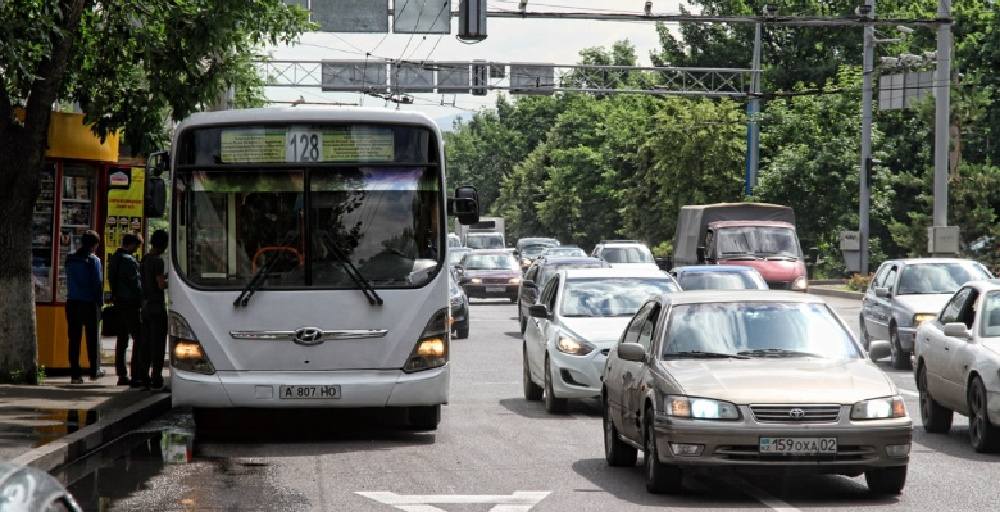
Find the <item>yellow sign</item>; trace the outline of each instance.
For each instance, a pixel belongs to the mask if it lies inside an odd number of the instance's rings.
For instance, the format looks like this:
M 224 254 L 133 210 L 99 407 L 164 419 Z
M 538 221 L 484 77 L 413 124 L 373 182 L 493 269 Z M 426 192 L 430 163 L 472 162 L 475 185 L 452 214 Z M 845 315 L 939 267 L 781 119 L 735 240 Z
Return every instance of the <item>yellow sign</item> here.
M 259 129 L 248 129 L 246 130 L 223 130 L 221 137 L 221 159 L 223 163 L 281 162 L 285 162 L 285 130 Z
M 128 233 L 141 234 L 143 227 L 145 184 L 145 169 L 140 166 L 130 168 L 111 168 L 108 172 L 108 191 L 107 218 L 104 233 L 105 266 L 109 262 L 111 257 L 120 246 L 124 235 Z M 110 291 L 106 271 L 105 273 L 105 293 Z
M 323 132 L 323 161 L 332 162 L 392 162 L 395 158 L 394 154 L 395 150 L 394 132 L 390 129 L 369 128 L 355 127 L 351 129 L 329 130 Z

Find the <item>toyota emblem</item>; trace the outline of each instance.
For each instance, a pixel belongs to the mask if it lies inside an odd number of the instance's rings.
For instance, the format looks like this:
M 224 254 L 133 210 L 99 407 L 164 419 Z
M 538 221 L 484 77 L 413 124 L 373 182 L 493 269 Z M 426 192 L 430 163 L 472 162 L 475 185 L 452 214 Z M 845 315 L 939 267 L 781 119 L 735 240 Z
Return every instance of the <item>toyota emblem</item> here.
M 309 346 L 316 345 L 323 343 L 323 332 L 321 329 L 313 327 L 304 327 L 295 331 L 294 336 L 294 341 L 296 344 Z
M 801 419 L 805 416 L 805 412 L 803 409 L 799 408 L 791 408 L 788 413 L 791 418 L 797 419 Z

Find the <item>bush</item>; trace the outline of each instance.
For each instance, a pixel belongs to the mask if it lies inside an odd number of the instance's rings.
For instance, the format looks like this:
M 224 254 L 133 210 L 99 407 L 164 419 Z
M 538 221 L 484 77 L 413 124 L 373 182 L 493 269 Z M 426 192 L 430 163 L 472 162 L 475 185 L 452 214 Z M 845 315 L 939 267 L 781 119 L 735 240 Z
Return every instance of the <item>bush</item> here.
M 850 290 L 859 291 L 866 291 L 873 276 L 873 274 L 863 275 L 855 273 L 847 280 L 846 285 Z

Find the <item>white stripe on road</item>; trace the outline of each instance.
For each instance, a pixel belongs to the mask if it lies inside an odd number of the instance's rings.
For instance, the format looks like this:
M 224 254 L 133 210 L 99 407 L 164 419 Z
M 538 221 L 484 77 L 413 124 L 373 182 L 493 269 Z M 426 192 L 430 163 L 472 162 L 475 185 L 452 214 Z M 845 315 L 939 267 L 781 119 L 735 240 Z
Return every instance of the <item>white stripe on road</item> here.
M 773 496 L 761 489 L 751 484 L 743 478 L 736 475 L 724 479 L 732 485 L 776 512 L 801 512 L 798 508 L 792 506 L 786 502 Z

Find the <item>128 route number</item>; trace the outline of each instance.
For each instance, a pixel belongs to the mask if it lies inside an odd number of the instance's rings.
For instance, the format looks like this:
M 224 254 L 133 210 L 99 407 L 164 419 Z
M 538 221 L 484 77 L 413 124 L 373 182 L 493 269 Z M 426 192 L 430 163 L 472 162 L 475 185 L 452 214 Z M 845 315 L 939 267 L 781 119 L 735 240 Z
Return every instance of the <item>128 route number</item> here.
M 286 162 L 304 163 L 315 162 L 320 162 L 322 159 L 322 136 L 321 132 L 301 130 L 288 130 L 286 134 L 285 152 L 286 158 Z

